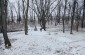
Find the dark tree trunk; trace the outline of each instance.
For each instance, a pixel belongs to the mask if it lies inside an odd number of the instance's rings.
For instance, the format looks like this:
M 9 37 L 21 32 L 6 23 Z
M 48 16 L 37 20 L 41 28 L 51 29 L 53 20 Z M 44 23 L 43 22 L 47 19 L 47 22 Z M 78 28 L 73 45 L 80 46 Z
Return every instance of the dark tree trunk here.
M 83 28 L 84 27 L 84 23 L 85 15 L 85 0 L 84 0 L 83 5 L 83 15 L 81 27 Z
M 42 15 L 40 20 L 41 24 L 41 30 L 40 28 L 41 32 L 43 28 L 45 32 L 46 30 L 46 19 L 44 10 L 42 10 Z
M 58 22 L 60 25 L 60 19 L 61 7 L 61 3 L 59 3 L 58 10 L 58 15 L 57 13 L 58 17 Z M 59 0 L 58 2 L 60 2 Z
M 67 0 L 65 0 L 65 4 L 64 13 L 62 20 L 63 18 L 63 34 L 65 31 L 65 23 L 64 18 L 65 20 L 66 10 Z
M 20 9 L 20 4 L 18 0 L 18 12 L 17 23 L 20 23 L 21 21 Z
M 77 8 L 77 25 L 76 24 L 77 27 L 76 28 L 78 33 L 79 23 L 81 12 L 82 11 Z M 77 3 L 77 7 L 78 7 L 78 1 Z
M 72 13 L 71 24 L 71 30 L 70 34 L 72 34 L 72 31 L 74 22 L 75 12 L 76 0 L 74 0 L 73 5 L 73 13 L 72 11 L 73 15 Z
M 13 23 L 14 22 L 13 15 L 13 11 L 11 9 L 11 22 Z
M 27 6 L 25 14 L 25 35 L 27 35 L 28 31 L 28 24 L 27 26 L 28 22 L 28 10 L 29 4 L 29 0 L 27 0 Z
M 11 44 L 8 38 L 7 31 L 7 10 L 8 0 L 1 0 L 1 12 L 2 16 L 1 14 L 2 26 L 2 31 L 5 43 L 5 47 L 8 48 L 12 45 Z
M 45 32 L 46 30 L 46 22 L 45 18 L 44 18 L 40 20 L 40 24 L 41 26 L 40 30 L 42 31 L 43 28 Z

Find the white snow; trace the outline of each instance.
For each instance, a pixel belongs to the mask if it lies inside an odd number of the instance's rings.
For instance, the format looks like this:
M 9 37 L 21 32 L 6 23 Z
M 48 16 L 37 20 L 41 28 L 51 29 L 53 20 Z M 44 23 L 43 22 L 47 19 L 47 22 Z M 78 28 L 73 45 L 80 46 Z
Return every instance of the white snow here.
M 67 31 L 64 33 L 58 29 L 61 27 L 49 28 L 48 27 L 47 31 L 41 31 L 43 32 L 39 31 L 40 26 L 39 28 L 38 26 L 38 31 L 34 31 L 34 28 L 29 26 L 28 35 L 24 35 L 24 31 L 18 32 L 16 32 L 8 33 L 9 38 L 12 44 L 12 47 L 9 49 L 5 49 L 4 44 L 4 42 L 0 42 L 2 43 L 0 46 L 0 55 L 85 55 L 85 32 L 80 32 L 82 31 L 78 32 L 74 31 L 74 34 L 70 35 L 72 34 L 69 34 L 69 31 Z M 0 36 L 0 40 L 3 41 L 3 37 L 1 33 Z

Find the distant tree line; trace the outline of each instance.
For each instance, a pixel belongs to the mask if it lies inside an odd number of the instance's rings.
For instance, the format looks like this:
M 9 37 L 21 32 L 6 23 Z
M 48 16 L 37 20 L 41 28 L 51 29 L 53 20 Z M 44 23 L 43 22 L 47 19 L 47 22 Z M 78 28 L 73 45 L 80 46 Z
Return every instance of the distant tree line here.
M 66 25 L 68 25 L 69 23 L 70 27 L 70 32 L 72 35 L 72 31 L 75 26 L 76 28 L 77 32 L 81 24 L 81 28 L 84 28 L 85 24 L 84 26 L 85 20 L 84 22 L 85 18 L 85 0 L 81 0 L 81 5 L 79 1 L 78 3 L 78 0 L 76 0 L 72 1 L 72 2 L 68 0 L 63 0 L 65 1 L 61 0 L 30 0 L 30 1 L 29 5 L 27 1 L 29 0 L 22 0 L 20 4 L 20 1 L 17 2 L 17 5 L 18 9 L 16 9 L 16 8 L 13 3 L 12 5 L 9 1 L 9 4 L 13 7 L 14 7 L 15 10 L 17 15 L 17 22 L 19 23 L 23 21 L 24 22 L 25 30 L 25 32 L 26 30 L 25 35 L 27 31 L 26 32 L 27 28 L 28 18 L 29 17 L 31 21 L 34 20 L 33 22 L 37 21 L 36 20 L 35 16 L 36 16 L 38 20 L 38 24 L 39 23 L 41 27 L 40 30 L 44 29 L 46 32 L 46 23 L 50 24 L 48 23 L 51 22 L 51 25 L 55 20 L 55 27 L 58 23 L 59 25 L 62 21 L 63 29 L 62 28 L 64 34 L 66 27 L 65 29 Z M 13 22 L 13 12 L 12 8 L 10 8 L 11 14 L 11 19 Z M 29 6 L 29 10 L 30 14 L 29 12 L 30 18 L 28 15 L 28 8 Z M 36 28 L 36 25 L 35 26 Z

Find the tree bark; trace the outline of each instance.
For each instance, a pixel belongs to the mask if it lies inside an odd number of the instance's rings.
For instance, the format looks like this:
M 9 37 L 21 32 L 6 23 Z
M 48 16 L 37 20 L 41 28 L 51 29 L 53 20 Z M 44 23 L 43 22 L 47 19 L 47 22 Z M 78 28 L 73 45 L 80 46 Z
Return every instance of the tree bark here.
M 2 31 L 5 43 L 5 47 L 8 48 L 12 45 L 11 44 L 8 38 L 7 31 L 7 10 L 8 0 L 1 0 L 1 14 L 2 26 Z

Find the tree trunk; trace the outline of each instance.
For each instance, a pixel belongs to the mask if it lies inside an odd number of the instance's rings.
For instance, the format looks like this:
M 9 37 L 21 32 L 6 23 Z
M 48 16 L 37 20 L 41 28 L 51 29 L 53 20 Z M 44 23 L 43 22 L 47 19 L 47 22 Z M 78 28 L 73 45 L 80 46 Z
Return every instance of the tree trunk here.
M 85 0 L 84 0 L 83 5 L 83 15 L 81 27 L 83 28 L 84 27 L 84 23 L 85 15 Z
M 78 10 L 78 8 L 77 9 L 77 27 L 76 28 L 78 33 L 79 23 L 81 12 L 81 10 Z M 78 7 L 78 3 L 77 1 L 77 8 Z
M 8 48 L 12 45 L 11 44 L 8 38 L 7 31 L 7 10 L 8 0 L 1 0 L 1 12 L 2 16 L 1 14 L 2 26 L 2 31 L 5 43 L 5 47 Z
M 63 34 L 65 31 L 65 23 L 64 19 L 65 19 L 66 10 L 67 0 L 65 0 L 65 6 L 64 10 L 63 21 Z
M 28 22 L 28 10 L 29 4 L 29 0 L 27 0 L 27 6 L 25 14 L 25 35 L 27 35 L 28 31 L 28 24 L 27 26 Z
M 18 0 L 18 14 L 17 23 L 21 24 L 20 23 L 21 21 L 21 17 L 20 13 L 21 15 L 20 10 L 20 2 Z
M 72 11 L 73 15 L 72 13 L 71 25 L 71 29 L 70 34 L 72 34 L 72 31 L 74 22 L 75 12 L 76 0 L 74 0 L 73 5 L 73 13 Z

